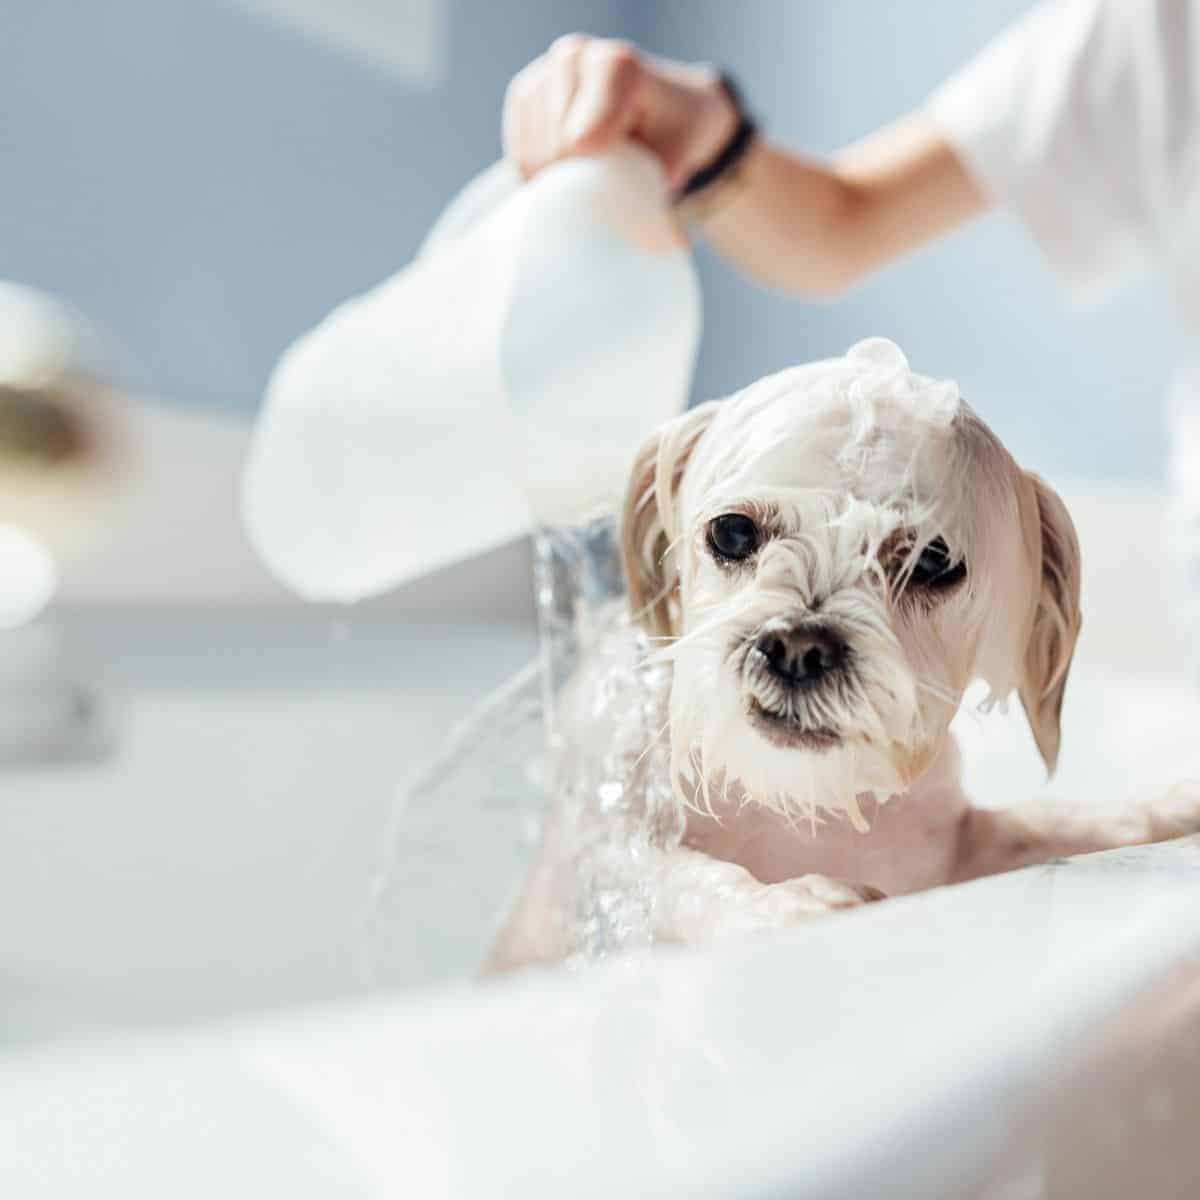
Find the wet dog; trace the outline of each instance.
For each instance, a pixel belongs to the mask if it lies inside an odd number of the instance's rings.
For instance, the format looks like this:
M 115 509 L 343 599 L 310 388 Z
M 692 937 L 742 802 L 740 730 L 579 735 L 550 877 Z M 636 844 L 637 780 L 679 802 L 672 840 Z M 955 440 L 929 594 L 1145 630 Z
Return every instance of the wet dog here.
M 1029 805 L 1000 811 L 974 810 L 963 792 L 950 724 L 971 682 L 985 680 L 994 701 L 1018 695 L 1047 768 L 1053 771 L 1059 751 L 1061 706 L 1081 622 L 1079 545 L 1067 508 L 1043 479 L 1021 468 L 951 383 L 915 374 L 894 344 L 873 338 L 835 360 L 801 366 L 761 380 L 727 401 L 703 405 L 661 428 L 636 456 L 623 515 L 622 548 L 632 614 L 669 670 L 669 774 L 685 827 L 678 842 L 643 860 L 654 889 L 656 938 L 689 941 L 765 926 L 1066 855 L 1173 836 L 1200 828 L 1200 805 L 1194 796 L 1111 816 Z M 545 858 L 498 947 L 499 962 L 555 957 L 561 950 L 536 912 L 554 904 L 554 873 Z

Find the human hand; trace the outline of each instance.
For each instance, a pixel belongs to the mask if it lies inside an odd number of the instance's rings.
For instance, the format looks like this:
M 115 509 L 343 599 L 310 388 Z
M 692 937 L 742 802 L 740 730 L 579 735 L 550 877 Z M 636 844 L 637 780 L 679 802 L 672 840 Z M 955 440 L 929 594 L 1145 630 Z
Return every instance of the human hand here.
M 573 34 L 562 37 L 514 77 L 506 93 L 503 115 L 504 151 L 527 179 L 561 158 L 602 152 L 624 139 L 634 140 L 652 152 L 662 164 L 671 191 L 678 191 L 695 172 L 715 159 L 736 129 L 739 117 L 716 72 L 709 67 L 655 58 L 624 42 Z

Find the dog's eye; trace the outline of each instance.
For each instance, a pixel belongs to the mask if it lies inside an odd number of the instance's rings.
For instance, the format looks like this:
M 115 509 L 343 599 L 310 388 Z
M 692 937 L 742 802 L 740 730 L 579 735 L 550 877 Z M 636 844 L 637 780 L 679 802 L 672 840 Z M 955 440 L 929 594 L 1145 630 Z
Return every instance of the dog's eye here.
M 758 548 L 760 541 L 760 532 L 754 521 L 744 514 L 732 513 L 718 516 L 709 523 L 707 539 L 710 549 L 717 558 L 729 561 L 739 561 L 749 558 Z
M 939 536 L 928 543 L 909 569 L 908 578 L 912 584 L 937 590 L 949 588 L 960 582 L 966 576 L 967 570 L 964 560 L 954 560 L 944 539 Z

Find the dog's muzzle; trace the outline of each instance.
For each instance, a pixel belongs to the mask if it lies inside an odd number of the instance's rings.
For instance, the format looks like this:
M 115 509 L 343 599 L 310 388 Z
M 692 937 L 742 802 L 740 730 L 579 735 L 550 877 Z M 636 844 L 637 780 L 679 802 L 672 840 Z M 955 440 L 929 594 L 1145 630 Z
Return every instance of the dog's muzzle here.
M 846 674 L 850 653 L 846 640 L 831 626 L 810 620 L 796 621 L 777 619 L 764 625 L 746 648 L 742 671 L 747 718 L 766 739 L 778 746 L 814 750 L 830 749 L 842 740 L 841 734 L 817 715 L 822 706 L 812 703 Z

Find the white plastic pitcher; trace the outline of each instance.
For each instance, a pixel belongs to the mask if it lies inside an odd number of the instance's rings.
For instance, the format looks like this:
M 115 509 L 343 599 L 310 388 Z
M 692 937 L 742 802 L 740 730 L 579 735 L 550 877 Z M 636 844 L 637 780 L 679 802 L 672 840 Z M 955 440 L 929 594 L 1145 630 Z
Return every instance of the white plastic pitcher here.
M 699 290 L 687 243 L 673 215 L 662 170 L 648 153 L 628 145 L 603 156 L 564 161 L 523 185 L 502 165 L 485 172 L 450 206 L 415 263 L 369 293 L 344 304 L 288 350 L 273 373 L 249 457 L 243 490 L 247 534 L 281 581 L 312 600 L 354 601 L 518 536 L 536 523 L 573 524 L 617 503 L 632 456 L 647 431 L 686 405 L 700 329 Z

